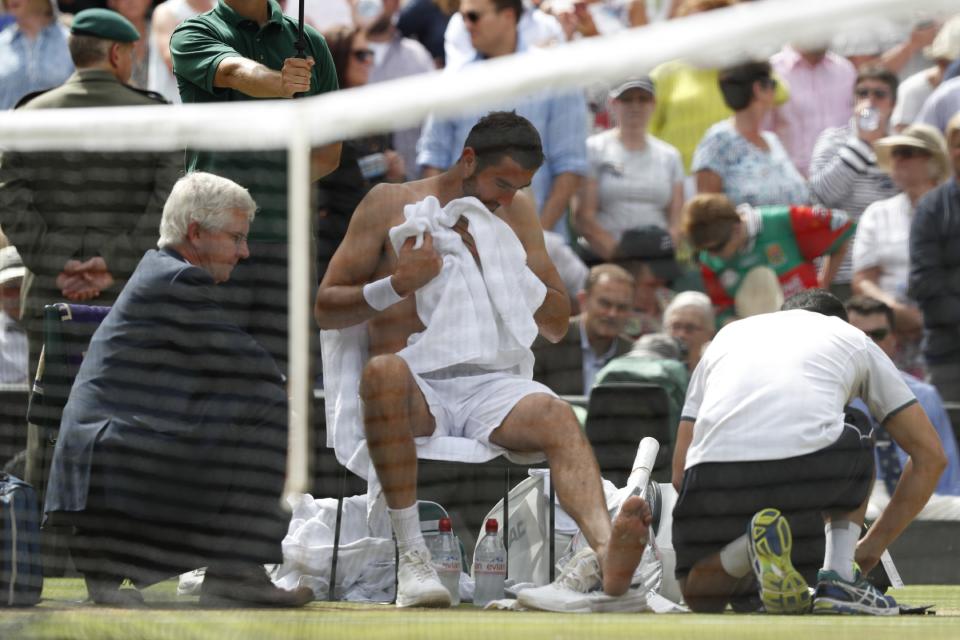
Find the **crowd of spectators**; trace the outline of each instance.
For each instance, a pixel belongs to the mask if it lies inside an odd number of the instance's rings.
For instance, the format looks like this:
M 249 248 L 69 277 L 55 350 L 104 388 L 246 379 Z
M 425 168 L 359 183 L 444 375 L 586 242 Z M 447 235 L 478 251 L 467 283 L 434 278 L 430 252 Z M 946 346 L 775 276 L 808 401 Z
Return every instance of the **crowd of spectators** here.
M 960 407 L 960 76 L 960 15 L 869 31 L 883 38 L 847 34 L 823 49 L 790 42 L 769 58 L 717 69 L 675 59 L 603 91 L 546 89 L 497 105 L 529 118 L 542 138 L 545 160 L 527 187 L 546 235 L 546 244 L 573 302 L 567 335 L 557 344 L 535 343 L 536 378 L 560 394 L 587 395 L 603 369 L 631 372 L 655 350 L 673 381 L 690 376 L 715 332 L 730 321 L 779 308 L 785 298 L 806 288 L 828 288 L 844 301 L 858 293 L 852 312 L 884 321 L 866 331 L 918 385 L 924 377 L 934 385 L 923 393 Z M 308 68 L 310 95 L 440 70 L 447 75 L 489 59 L 527 51 L 534 60 L 565 42 L 734 6 L 737 0 L 542 0 L 309 0 L 305 20 L 322 33 L 331 58 Z M 294 90 L 272 93 L 243 84 L 218 84 L 223 49 L 209 43 L 200 23 L 245 28 L 224 0 L 4 0 L 0 20 L 0 109 L 58 107 L 35 97 L 84 75 L 68 47 L 73 13 L 98 6 L 122 14 L 137 32 L 123 41 L 132 47 L 132 65 L 116 78 L 171 104 L 292 96 Z M 427 117 L 421 125 L 342 142 L 338 167 L 331 172 L 332 147 L 314 190 L 318 278 L 341 243 L 358 203 L 381 182 L 397 183 L 441 174 L 455 165 L 480 112 Z M 275 153 L 232 155 L 190 150 L 186 169 L 222 174 L 248 188 L 262 207 L 250 232 L 250 255 L 224 288 L 228 303 L 271 287 L 251 309 L 276 305 L 283 313 L 240 321 L 285 369 L 286 291 L 262 284 L 286 281 L 286 201 L 285 160 Z M 63 247 L 82 225 L 57 218 L 87 204 L 39 199 L 25 204 L 20 176 L 10 173 L 17 155 L 8 153 L 0 162 L 0 201 L 23 204 L 21 218 L 0 211 L 0 221 L 30 272 L 24 281 L 26 311 L 37 311 L 29 292 L 45 286 L 53 300 L 66 290 L 59 280 L 77 252 L 54 252 L 30 235 L 24 220 L 46 216 L 42 235 L 64 233 Z M 107 286 L 89 299 L 111 302 L 136 263 L 127 255 Z M 960 494 L 956 443 L 944 437 L 954 474 L 938 490 Z M 294 0 L 267 0 L 269 22 L 298 13 Z M 38 357 L 38 317 L 24 314 L 33 371 Z M 0 345 L 10 345 L 15 335 L 14 304 L 5 304 Z M 82 259 L 106 258 L 112 270 L 109 237 Z M 286 58 L 277 51 L 264 64 L 278 70 Z M 149 178 L 139 215 L 152 204 Z M 128 233 L 142 232 L 140 219 L 130 217 Z M 5 286 L 23 271 L 5 268 Z M 318 37 L 309 46 L 319 54 L 324 48 Z

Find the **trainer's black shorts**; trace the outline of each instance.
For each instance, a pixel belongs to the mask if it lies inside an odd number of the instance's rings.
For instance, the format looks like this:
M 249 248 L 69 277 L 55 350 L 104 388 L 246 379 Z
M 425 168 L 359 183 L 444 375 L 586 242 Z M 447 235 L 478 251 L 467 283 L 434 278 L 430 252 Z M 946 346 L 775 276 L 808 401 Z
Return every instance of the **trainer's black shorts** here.
M 853 511 L 862 504 L 869 494 L 874 480 L 873 442 L 869 425 L 865 419 L 853 419 L 848 413 L 848 420 L 839 439 L 828 447 L 810 454 L 785 459 L 741 462 L 701 463 L 686 470 L 681 489 L 673 514 L 673 543 L 677 556 L 676 577 L 683 580 L 697 561 L 715 553 L 747 531 L 749 521 L 757 511 L 770 507 L 778 508 L 790 521 L 794 541 L 792 558 L 795 566 L 810 582 L 815 582 L 816 571 L 822 566 L 824 543 L 824 526 L 821 513 L 825 511 Z

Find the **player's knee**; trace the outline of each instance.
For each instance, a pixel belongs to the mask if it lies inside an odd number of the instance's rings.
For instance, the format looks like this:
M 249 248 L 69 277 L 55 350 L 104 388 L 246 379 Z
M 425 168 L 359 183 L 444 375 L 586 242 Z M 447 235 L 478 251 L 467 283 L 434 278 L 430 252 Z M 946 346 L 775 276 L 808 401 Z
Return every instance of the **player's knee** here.
M 399 391 L 401 386 L 406 384 L 410 377 L 409 368 L 403 359 L 393 354 L 376 355 L 369 359 L 362 372 L 360 383 L 360 395 L 365 403 L 375 402 L 388 390 L 394 392 Z
M 545 397 L 538 413 L 543 416 L 542 423 L 546 431 L 560 443 L 569 445 L 571 438 L 578 438 L 582 436 L 582 431 L 576 416 L 568 403 L 556 397 Z
M 728 597 L 721 597 L 711 594 L 706 594 L 696 585 L 691 586 L 689 579 L 682 582 L 681 590 L 683 594 L 684 601 L 690 610 L 696 613 L 722 613 L 725 609 L 728 602 Z

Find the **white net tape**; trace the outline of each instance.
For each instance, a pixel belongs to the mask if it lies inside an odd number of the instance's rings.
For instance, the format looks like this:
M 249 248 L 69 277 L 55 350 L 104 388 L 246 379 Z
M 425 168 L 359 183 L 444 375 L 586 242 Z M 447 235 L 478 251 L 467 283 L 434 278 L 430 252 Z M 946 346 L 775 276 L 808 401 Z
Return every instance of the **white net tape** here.
M 801 42 L 808 46 L 826 46 L 834 35 L 855 30 L 866 41 L 881 17 L 907 25 L 919 15 L 935 15 L 960 10 L 958 0 L 766 0 L 625 31 L 602 38 L 590 38 L 550 49 L 494 59 L 453 73 L 436 72 L 295 101 L 265 101 L 168 107 L 91 109 L 0 113 L 0 148 L 28 150 L 65 149 L 125 150 L 136 149 L 171 150 L 187 146 L 215 150 L 287 147 L 288 140 L 305 136 L 313 146 L 418 124 L 431 112 L 447 116 L 503 103 L 507 99 L 547 88 L 581 87 L 614 82 L 648 71 L 664 61 L 681 58 L 718 68 L 747 58 L 766 58 L 787 42 Z

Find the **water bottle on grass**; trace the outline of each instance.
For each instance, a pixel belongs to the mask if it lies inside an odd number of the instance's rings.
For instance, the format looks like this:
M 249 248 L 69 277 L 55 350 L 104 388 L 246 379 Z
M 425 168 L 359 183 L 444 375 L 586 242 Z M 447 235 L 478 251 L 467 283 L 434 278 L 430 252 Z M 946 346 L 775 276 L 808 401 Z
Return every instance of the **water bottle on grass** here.
M 506 576 L 506 551 L 498 532 L 498 521 L 492 518 L 487 520 L 484 535 L 477 544 L 474 555 L 474 568 L 475 590 L 473 602 L 476 607 L 483 607 L 491 601 L 504 598 L 504 584 Z
M 431 538 L 428 546 L 431 556 L 432 562 L 441 582 L 450 594 L 452 607 L 460 604 L 459 580 L 462 566 L 461 561 L 460 545 L 453 533 L 451 521 L 449 517 L 441 517 L 438 522 L 438 534 Z

